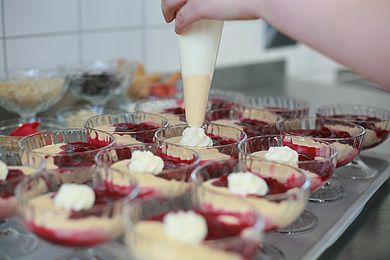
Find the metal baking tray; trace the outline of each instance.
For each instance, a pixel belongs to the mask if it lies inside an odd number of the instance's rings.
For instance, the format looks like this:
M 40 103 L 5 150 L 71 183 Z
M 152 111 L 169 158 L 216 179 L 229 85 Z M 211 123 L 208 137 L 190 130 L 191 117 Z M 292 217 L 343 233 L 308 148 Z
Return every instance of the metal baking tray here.
M 307 260 L 316 259 L 329 247 L 336 241 L 361 212 L 363 208 L 369 199 L 390 176 L 390 155 L 366 154 L 363 158 L 368 165 L 378 170 L 376 177 L 369 180 L 350 180 L 338 178 L 338 181 L 342 183 L 346 189 L 347 194 L 345 198 L 336 202 L 326 203 L 308 203 L 307 209 L 316 215 L 318 219 L 318 226 L 313 230 L 307 233 L 295 235 L 291 235 L 281 234 L 274 232 L 265 235 L 265 242 L 275 246 L 284 253 L 286 260 L 296 260 L 300 259 Z M 42 259 L 54 259 L 60 256 L 71 252 L 71 249 L 55 246 L 41 240 L 39 240 L 39 247 L 32 253 L 24 257 L 16 258 L 21 260 Z M 115 241 L 101 247 L 109 251 L 119 259 L 130 259 L 124 246 Z M 13 219 L 10 224 L 20 230 L 24 230 L 23 229 L 17 219 Z

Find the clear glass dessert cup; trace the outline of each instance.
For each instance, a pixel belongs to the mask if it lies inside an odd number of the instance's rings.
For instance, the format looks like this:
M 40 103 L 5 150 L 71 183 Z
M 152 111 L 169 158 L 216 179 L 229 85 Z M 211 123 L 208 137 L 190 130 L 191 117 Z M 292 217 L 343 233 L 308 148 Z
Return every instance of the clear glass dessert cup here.
M 228 166 L 223 162 L 215 162 L 206 164 L 199 167 L 192 173 L 193 181 L 202 189 L 208 191 L 210 195 L 204 198 L 205 203 L 209 203 L 212 207 L 232 211 L 240 209 L 240 203 L 243 201 L 250 203 L 262 215 L 265 220 L 265 232 L 287 227 L 296 220 L 303 211 L 306 205 L 310 186 L 310 177 L 301 170 L 284 164 L 263 160 L 258 158 L 254 158 L 248 155 L 240 154 L 240 164 Z M 250 195 L 245 196 L 232 194 L 228 188 L 227 176 L 233 173 L 248 171 L 262 178 L 269 186 L 270 192 L 264 196 Z M 265 259 L 284 259 L 284 254 L 276 247 L 269 244 L 262 244 L 262 254 Z M 227 194 L 236 198 L 231 203 L 227 201 L 217 200 L 212 197 L 213 193 L 220 193 Z M 219 166 L 215 171 L 215 165 Z M 236 199 L 238 203 L 233 203 Z
M 59 129 L 61 130 L 56 130 L 37 133 L 21 139 L 19 144 L 22 151 L 26 152 L 27 156 L 36 155 L 43 157 L 47 160 L 47 169 L 73 169 L 82 168 L 86 169 L 95 167 L 95 157 L 98 152 L 104 149 L 111 147 L 115 142 L 113 135 L 103 131 L 88 129 Z
M 168 126 L 168 122 L 166 118 L 160 115 L 146 112 L 136 112 L 132 113 L 120 113 L 101 115 L 89 118 L 84 126 L 89 129 L 95 129 L 111 133 L 115 138 L 117 144 L 127 144 L 154 143 L 154 136 L 157 130 Z
M 362 150 L 370 149 L 379 145 L 385 141 L 388 137 L 390 132 L 390 111 L 370 106 L 351 104 L 335 104 L 337 105 L 332 105 L 320 107 L 316 112 L 317 116 L 332 119 L 338 119 L 343 120 L 357 124 L 365 128 L 366 131 L 362 147 Z M 360 156 L 358 156 L 349 164 L 340 170 L 337 175 L 344 178 L 361 179 L 369 179 L 375 177 L 378 171 L 369 166 L 362 160 Z
M 336 166 L 337 160 L 337 149 L 325 141 L 317 141 L 316 145 L 320 147 L 311 150 L 301 149 L 293 144 L 295 139 L 299 138 L 299 143 L 306 143 L 310 146 L 313 142 L 313 139 L 309 137 L 299 137 L 284 135 L 267 135 L 247 139 L 240 143 L 239 147 L 241 155 L 256 158 L 265 159 L 265 155 L 270 147 L 281 147 L 286 146 L 290 147 L 298 153 L 298 163 L 291 165 L 304 171 L 310 178 L 310 192 L 313 193 L 326 183 L 332 176 Z M 318 220 L 315 214 L 307 210 L 304 210 L 300 217 L 294 221 L 291 225 L 277 231 L 281 233 L 292 234 L 304 233 L 313 230 L 318 224 Z
M 64 126 L 54 118 L 49 118 L 35 117 L 31 122 L 27 121 L 27 122 L 22 119 L 12 119 L 0 121 L 0 152 L 3 151 L 5 152 L 10 151 L 20 151 L 19 142 L 24 136 L 38 132 L 48 130 L 53 130 L 62 128 Z M 21 128 L 28 126 L 26 125 L 32 126 L 21 131 L 20 132 Z M 19 130 L 17 135 L 15 130 Z M 12 136 L 9 135 L 12 134 Z
M 304 137 L 311 137 L 316 141 L 321 141 L 330 143 L 337 149 L 337 161 L 336 168 L 339 168 L 344 166 L 351 162 L 360 152 L 362 147 L 365 130 L 364 128 L 356 124 L 340 120 L 321 118 L 309 118 L 290 120 L 284 121 L 282 129 L 286 134 Z M 330 202 L 342 199 L 347 195 L 345 189 L 338 181 L 331 179 L 324 185 L 310 196 L 310 201 L 319 202 Z M 295 147 L 303 150 L 311 148 L 304 148 L 307 146 L 299 144 Z M 336 169 L 335 174 L 340 170 Z
M 199 155 L 194 151 L 184 147 L 171 144 L 136 144 L 132 145 L 120 145 L 106 149 L 98 153 L 96 157 L 97 167 L 102 170 L 109 168 L 113 168 L 122 173 L 132 175 L 137 181 L 140 188 L 140 193 L 139 197 L 146 198 L 157 198 L 161 199 L 174 197 L 184 193 L 191 189 L 190 176 L 192 172 L 199 164 Z M 163 159 L 164 163 L 164 168 L 160 173 L 156 174 L 144 172 L 131 172 L 128 167 L 134 151 L 149 151 Z
M 290 119 L 303 118 L 308 116 L 310 106 L 309 102 L 302 99 L 288 97 L 274 96 L 260 96 L 258 97 L 247 97 L 245 104 L 247 106 L 260 107 L 266 109 L 270 111 L 278 114 L 285 119 Z
M 200 188 L 196 188 L 193 192 L 187 193 L 169 200 L 162 201 L 157 199 L 141 200 L 128 207 L 124 215 L 124 220 L 127 224 L 125 240 L 131 256 L 139 260 L 147 260 L 151 259 L 158 260 L 201 259 L 257 259 L 259 252 L 258 248 L 262 240 L 264 221 L 252 205 L 233 196 L 219 193 Z M 171 238 L 164 230 L 163 218 L 166 214 L 179 211 L 192 211 L 200 215 L 205 219 L 207 226 L 207 235 L 205 239 L 198 244 L 187 244 L 179 239 Z M 239 205 L 239 209 L 234 211 L 229 211 L 222 209 L 211 207 L 208 200 L 209 196 L 216 200 L 231 204 Z M 161 230 L 161 232 L 151 232 L 146 227 L 154 226 Z
M 185 117 L 184 102 L 182 98 L 163 98 L 165 99 L 151 100 L 147 99 L 137 102 L 135 106 L 135 111 L 154 113 L 159 114 L 163 116 L 168 119 L 170 125 L 182 124 L 186 122 Z
M 210 122 L 205 122 L 203 126 L 205 133 L 213 140 L 213 146 L 206 147 L 190 146 L 186 146 L 179 143 L 181 139 L 183 131 L 189 126 L 185 124 L 173 126 L 161 129 L 156 132 L 155 137 L 156 142 L 160 145 L 176 144 L 177 145 L 187 147 L 196 151 L 200 155 L 201 164 L 210 161 L 215 161 L 237 159 L 238 157 L 238 144 L 248 136 L 240 129 L 224 125 L 217 124 Z
M 65 79 L 65 83 L 69 88 L 72 94 L 89 102 L 95 106 L 103 106 L 110 100 L 116 96 L 119 96 L 124 94 L 129 86 L 133 78 L 135 70 L 135 64 L 124 63 L 117 61 L 111 61 L 95 60 L 97 61 L 77 65 L 67 69 L 67 75 Z
M 0 258 L 11 259 L 30 253 L 37 247 L 37 241 L 36 237 L 24 231 L 22 233 L 8 225 L 7 219 L 16 215 L 17 211 L 17 203 L 15 195 L 15 190 L 18 184 L 25 178 L 27 174 L 34 174 L 44 169 L 46 165 L 45 160 L 38 156 L 25 157 L 21 152 L 0 152 L 0 160 L 6 164 L 8 169 L 8 177 L 4 180 L 0 180 Z
M 64 69 L 60 68 L 54 69 L 32 69 L 9 71 L 0 75 L 0 105 L 11 112 L 17 113 L 21 117 L 24 122 L 32 119 L 40 112 L 46 110 L 58 102 L 63 96 L 67 89 L 67 85 L 64 82 Z
M 139 191 L 137 184 L 133 177 L 110 169 L 98 173 L 95 168 L 80 168 L 76 170 L 47 170 L 24 179 L 17 188 L 16 194 L 20 209 L 20 215 L 26 227 L 39 237 L 53 244 L 73 248 L 73 253 L 60 257 L 60 259 L 113 259 L 112 255 L 102 249 L 96 250 L 90 250 L 94 247 L 118 238 L 123 232 L 124 228 L 121 216 L 125 205 L 135 199 Z M 95 194 L 95 202 L 90 209 L 76 210 L 69 210 L 55 205 L 54 197 L 62 184 L 83 184 L 92 188 Z M 112 180 L 119 177 L 122 182 L 122 186 L 113 185 Z M 88 183 L 79 181 L 93 176 Z
M 89 105 L 75 105 L 63 107 L 56 112 L 56 116 L 59 121 L 62 124 L 67 127 L 83 127 L 88 119 L 94 116 L 106 114 L 112 114 L 120 112 L 119 110 L 110 109 L 105 107 Z
M 274 113 L 264 109 L 253 107 L 247 107 L 239 105 L 234 105 L 229 108 L 225 108 L 207 111 L 206 116 L 206 120 L 212 122 L 239 128 L 245 132 L 249 138 L 251 137 L 268 134 L 273 134 L 280 133 L 281 123 L 283 121 L 282 117 Z

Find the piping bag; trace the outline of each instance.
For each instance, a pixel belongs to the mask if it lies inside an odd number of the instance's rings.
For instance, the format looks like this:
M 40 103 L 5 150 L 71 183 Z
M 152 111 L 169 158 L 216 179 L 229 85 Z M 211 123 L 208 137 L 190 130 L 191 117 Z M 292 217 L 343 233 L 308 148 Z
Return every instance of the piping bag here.
M 201 127 L 204 123 L 207 106 L 210 87 L 213 75 L 221 37 L 224 22 L 215 20 L 201 20 L 191 25 L 184 34 L 178 36 L 179 40 L 181 70 L 183 81 L 183 86 L 186 121 L 190 127 Z

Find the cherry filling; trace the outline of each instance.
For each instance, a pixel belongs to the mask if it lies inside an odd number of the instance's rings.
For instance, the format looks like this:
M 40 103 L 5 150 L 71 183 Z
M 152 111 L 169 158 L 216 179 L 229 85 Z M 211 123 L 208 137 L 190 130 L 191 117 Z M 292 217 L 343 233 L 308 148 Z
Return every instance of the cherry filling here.
M 347 131 L 343 131 L 331 129 L 323 126 L 319 129 L 309 129 L 291 130 L 287 131 L 292 134 L 298 135 L 309 136 L 317 138 L 348 138 L 352 137 Z
M 127 132 L 132 135 L 139 141 L 145 143 L 154 143 L 154 140 L 153 140 L 155 132 L 160 128 L 160 126 L 151 122 L 146 122 L 142 123 L 120 123 L 114 124 L 115 128 L 115 132 L 117 132 L 122 133 L 119 135 L 126 135 Z
M 25 175 L 24 174 L 21 170 L 17 169 L 8 169 L 8 174 L 6 180 L 2 181 L 0 179 L 0 185 L 4 185 L 5 186 L 0 189 L 0 197 L 3 198 L 7 198 L 13 196 L 14 196 L 14 192 L 16 187 Z
M 291 119 L 300 118 L 306 114 L 305 111 L 305 109 L 292 109 L 277 107 L 273 107 L 268 106 L 266 109 L 277 114 L 281 116 L 285 119 Z
M 180 115 L 185 114 L 185 112 L 184 108 L 179 107 L 175 107 L 173 108 L 168 108 L 164 109 L 164 112 L 167 113 L 171 114 Z
M 327 118 L 331 118 L 340 119 L 351 121 L 361 126 L 366 129 L 370 129 L 375 131 L 378 138 L 384 140 L 390 132 L 389 130 L 378 128 L 375 124 L 384 121 L 380 119 L 380 118 L 362 115 L 355 115 L 346 114 L 342 115 L 339 115 L 327 116 Z
M 276 125 L 263 121 L 255 119 L 243 118 L 242 118 L 238 124 L 244 127 L 243 131 L 249 136 L 247 137 L 253 137 L 266 134 L 275 134 L 280 132 L 276 127 Z
M 56 155 L 52 156 L 48 155 L 44 158 L 48 158 L 52 157 L 54 161 L 54 164 L 60 168 L 77 167 L 87 167 L 95 165 L 95 156 L 100 148 L 107 146 L 110 142 L 95 139 L 91 139 L 87 142 L 76 142 L 64 144 L 59 149 L 63 150 Z
M 213 146 L 217 146 L 226 145 L 234 144 L 238 142 L 237 140 L 230 138 L 223 138 L 223 137 L 212 134 L 206 134 L 212 139 L 213 143 Z
M 40 122 L 32 122 L 30 123 L 24 123 L 9 134 L 9 136 L 26 136 L 39 132 Z
M 211 104 L 211 110 L 222 109 L 232 109 L 236 104 L 234 102 L 222 99 L 223 98 L 214 98 L 210 100 Z

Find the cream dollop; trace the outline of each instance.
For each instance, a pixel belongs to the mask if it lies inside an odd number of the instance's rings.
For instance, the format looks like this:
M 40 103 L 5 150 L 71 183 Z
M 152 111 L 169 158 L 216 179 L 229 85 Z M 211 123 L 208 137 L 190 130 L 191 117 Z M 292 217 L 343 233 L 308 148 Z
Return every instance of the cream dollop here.
M 154 155 L 151 151 L 133 151 L 131 159 L 128 168 L 130 172 L 145 173 L 151 173 L 156 175 L 160 173 L 163 169 L 164 167 L 164 163 L 162 159 L 158 156 Z
M 86 185 L 83 185 L 67 183 L 66 184 L 62 184 L 59 190 L 54 198 L 54 202 L 57 207 L 63 208 L 67 210 L 73 210 L 77 211 L 89 209 L 94 205 L 95 199 L 95 194 L 92 188 Z
M 266 182 L 260 177 L 256 175 L 249 172 L 236 172 L 238 173 L 233 173 L 228 176 L 228 190 L 232 193 L 244 196 L 251 194 L 256 195 L 263 196 L 268 193 L 268 186 Z
M 291 165 L 296 166 L 298 162 L 298 153 L 294 150 L 287 146 L 283 146 L 281 147 L 270 147 L 264 157 L 267 160 L 283 163 Z
M 205 134 L 205 130 L 202 128 L 193 127 L 189 127 L 184 130 L 182 134 L 182 138 L 179 143 L 186 146 L 187 146 L 208 147 L 213 145 L 212 139 L 208 136 Z
M 2 181 L 6 180 L 6 179 L 8 175 L 8 168 L 6 164 L 2 161 L 0 161 L 0 181 Z
M 180 211 L 168 213 L 163 220 L 164 230 L 169 237 L 176 240 L 181 241 L 188 244 L 198 244 L 202 242 L 206 238 L 207 234 L 207 224 L 204 218 L 200 215 L 192 211 Z

